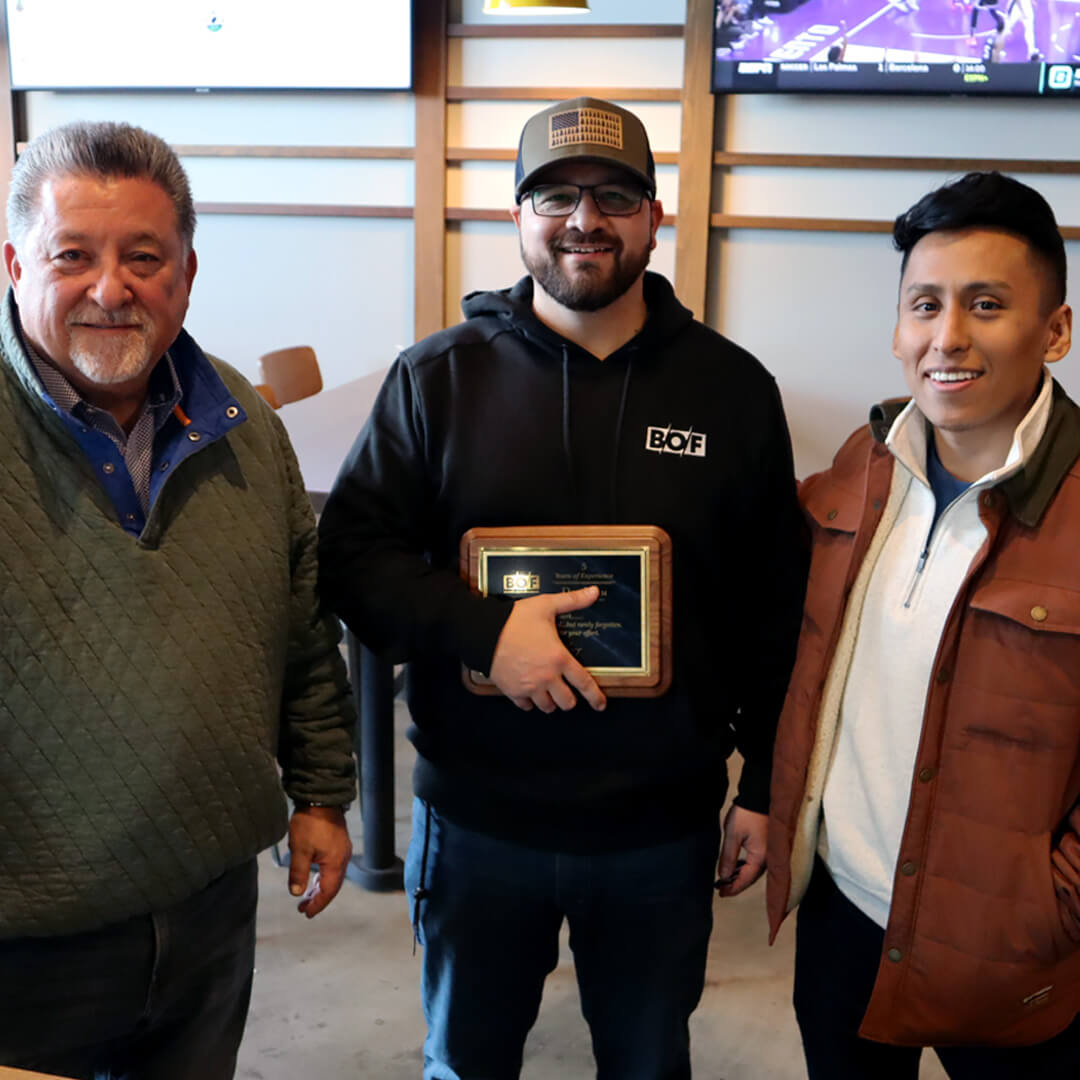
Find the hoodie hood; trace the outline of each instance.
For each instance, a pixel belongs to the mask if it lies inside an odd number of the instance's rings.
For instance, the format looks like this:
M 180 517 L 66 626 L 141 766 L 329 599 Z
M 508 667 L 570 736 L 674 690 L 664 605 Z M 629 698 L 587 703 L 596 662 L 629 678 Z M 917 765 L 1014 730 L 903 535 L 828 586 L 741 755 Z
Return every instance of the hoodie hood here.
M 516 331 L 535 343 L 556 354 L 580 349 L 540 321 L 533 312 L 533 279 L 527 275 L 510 288 L 494 291 L 479 291 L 468 294 L 462 301 L 462 310 L 466 318 L 494 317 L 504 321 Z M 693 321 L 692 313 L 678 301 L 670 284 L 662 275 L 647 271 L 644 276 L 644 293 L 648 314 L 645 326 L 634 340 L 636 344 L 669 341 Z

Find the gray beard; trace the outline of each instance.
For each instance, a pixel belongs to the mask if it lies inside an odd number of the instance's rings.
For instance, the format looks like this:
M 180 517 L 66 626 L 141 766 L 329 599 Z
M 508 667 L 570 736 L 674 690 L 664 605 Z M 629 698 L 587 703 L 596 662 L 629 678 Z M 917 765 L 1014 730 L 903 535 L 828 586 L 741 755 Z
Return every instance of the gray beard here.
M 608 306 L 627 292 L 649 264 L 651 252 L 647 246 L 638 256 L 628 255 L 624 247 L 616 249 L 611 273 L 604 275 L 588 270 L 574 279 L 569 278 L 560 267 L 557 254 L 550 245 L 544 251 L 542 257 L 531 258 L 521 246 L 521 255 L 524 265 L 534 279 L 553 300 L 571 311 L 594 312 Z
M 154 326 L 143 315 L 143 325 L 141 331 L 133 331 L 108 342 L 98 342 L 95 349 L 88 348 L 81 342 L 78 328 L 72 327 L 69 354 L 72 363 L 78 372 L 95 384 L 105 386 L 127 382 L 143 373 L 157 359 L 150 355 L 150 342 L 153 337 Z

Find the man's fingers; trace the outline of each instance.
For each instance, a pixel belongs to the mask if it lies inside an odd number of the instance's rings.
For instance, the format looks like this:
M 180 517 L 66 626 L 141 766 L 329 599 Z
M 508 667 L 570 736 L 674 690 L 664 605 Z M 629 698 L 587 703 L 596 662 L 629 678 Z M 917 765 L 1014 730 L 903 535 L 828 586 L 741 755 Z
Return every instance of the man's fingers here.
M 288 885 L 290 893 L 294 896 L 301 896 L 306 891 L 311 868 L 311 855 L 310 851 L 293 848 L 290 854 Z
M 1059 872 L 1059 868 L 1055 867 L 1052 871 L 1052 876 L 1055 890 L 1058 900 L 1062 923 L 1069 937 L 1075 941 L 1080 941 L 1080 892 L 1074 882 Z
M 547 714 L 553 713 L 557 707 L 551 696 L 544 687 L 533 692 L 532 699 L 533 704 L 543 712 Z
M 551 593 L 552 610 L 556 615 L 581 609 L 589 606 L 595 602 L 599 595 L 599 589 L 595 586 L 589 586 L 585 588 L 561 593 Z
M 723 897 L 734 897 L 743 892 L 756 882 L 764 870 L 764 860 L 757 860 L 752 865 L 750 861 L 740 861 L 736 863 L 736 870 L 731 880 L 723 879 L 717 883 L 717 893 Z
M 736 864 L 741 844 L 741 838 L 736 838 L 732 829 L 725 829 L 718 868 L 718 878 L 723 881 L 733 879 L 736 872 Z
M 534 708 L 534 704 L 531 698 L 525 697 L 515 697 L 510 699 L 518 708 L 524 711 L 529 711 Z
M 577 698 L 566 682 L 559 678 L 549 684 L 548 691 L 556 706 L 563 711 L 573 709 L 577 703 Z
M 326 908 L 340 890 L 345 878 L 346 867 L 351 857 L 351 845 L 342 858 L 336 858 L 332 860 L 325 855 L 319 865 L 319 888 L 311 898 L 302 902 L 298 907 L 308 918 L 312 918 Z
M 1058 847 L 1064 858 L 1080 873 L 1080 837 L 1075 833 L 1070 830 L 1065 832 Z
M 594 678 L 588 670 L 574 659 L 568 664 L 564 673 L 566 679 L 581 695 L 594 710 L 600 711 L 606 707 L 606 697 Z

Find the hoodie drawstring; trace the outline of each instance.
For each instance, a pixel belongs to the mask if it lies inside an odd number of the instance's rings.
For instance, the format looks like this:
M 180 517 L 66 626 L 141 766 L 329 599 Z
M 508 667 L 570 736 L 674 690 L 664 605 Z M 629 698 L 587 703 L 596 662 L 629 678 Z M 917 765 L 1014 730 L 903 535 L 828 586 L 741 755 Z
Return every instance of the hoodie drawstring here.
M 577 486 L 570 437 L 570 394 L 569 371 L 569 357 L 567 348 L 564 343 L 561 348 L 562 354 L 562 433 L 564 456 L 566 464 L 572 498 L 577 504 Z
M 621 445 L 621 440 L 632 370 L 632 358 L 628 356 L 624 376 L 614 436 L 614 447 L 612 456 L 610 498 L 610 522 L 617 522 L 617 487 L 619 456 Z

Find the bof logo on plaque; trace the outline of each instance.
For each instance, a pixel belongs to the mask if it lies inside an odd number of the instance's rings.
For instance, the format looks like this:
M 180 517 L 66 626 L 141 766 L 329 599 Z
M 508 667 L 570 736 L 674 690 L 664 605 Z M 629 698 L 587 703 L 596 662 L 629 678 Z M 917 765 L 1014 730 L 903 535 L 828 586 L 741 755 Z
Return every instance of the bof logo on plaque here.
M 460 571 L 476 592 L 486 596 L 501 595 L 514 600 L 540 594 L 570 591 L 593 585 L 599 588 L 599 597 L 590 607 L 557 616 L 558 634 L 568 649 L 593 675 L 608 696 L 658 697 L 667 691 L 672 678 L 672 547 L 669 535 L 657 526 L 606 525 L 475 528 L 465 533 L 460 544 Z M 463 669 L 464 686 L 476 694 L 496 694 L 500 692 L 483 673 Z

